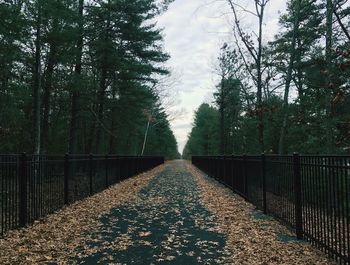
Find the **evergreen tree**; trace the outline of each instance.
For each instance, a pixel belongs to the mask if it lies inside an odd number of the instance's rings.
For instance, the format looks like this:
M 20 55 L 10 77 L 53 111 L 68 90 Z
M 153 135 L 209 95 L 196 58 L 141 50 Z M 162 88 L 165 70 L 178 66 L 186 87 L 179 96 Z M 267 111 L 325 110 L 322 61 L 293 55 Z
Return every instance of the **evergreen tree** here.
M 160 100 L 153 88 L 161 76 L 170 74 L 163 64 L 169 59 L 169 55 L 164 52 L 161 31 L 155 22 L 158 15 L 166 11 L 167 7 L 172 1 L 139 0 L 135 1 L 117 0 L 104 1 L 64 0 L 45 1 L 41 0 L 0 2 L 0 83 L 1 87 L 0 108 L 0 152 L 57 153 L 95 153 L 140 154 L 143 142 L 145 125 L 148 119 L 142 114 L 144 110 L 159 104 Z M 159 137 L 149 137 L 147 149 L 148 154 L 160 154 L 164 151 L 168 157 L 177 157 L 177 145 L 164 112 L 160 106 L 157 111 L 163 115 L 160 123 L 151 127 L 151 131 L 156 129 Z
M 214 108 L 207 104 L 202 104 L 195 113 L 195 116 L 192 130 L 189 136 L 188 141 L 184 149 L 183 153 L 183 157 L 187 159 L 188 158 L 193 155 L 219 155 L 219 132 L 218 125 L 219 115 L 218 110 Z

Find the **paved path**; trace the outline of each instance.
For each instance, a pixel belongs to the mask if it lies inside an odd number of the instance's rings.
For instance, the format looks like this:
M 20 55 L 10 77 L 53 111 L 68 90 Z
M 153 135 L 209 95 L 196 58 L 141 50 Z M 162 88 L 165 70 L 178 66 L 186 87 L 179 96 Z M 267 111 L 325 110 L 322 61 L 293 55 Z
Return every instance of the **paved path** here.
M 112 186 L 108 189 L 91 197 L 71 205 L 26 228 L 12 231 L 6 238 L 0 240 L 0 264 L 108 264 L 112 265 L 131 264 L 179 264 L 183 265 L 206 264 L 248 265 L 255 264 L 315 264 L 324 265 L 335 264 L 306 242 L 296 240 L 291 232 L 276 221 L 258 211 L 250 204 L 219 183 L 207 177 L 184 161 L 174 161 L 150 171 Z
M 207 211 L 200 202 L 197 185 L 194 178 L 186 169 L 185 163 L 181 161 L 174 161 L 167 166 L 164 171 L 153 178 L 147 187 L 141 190 L 135 203 L 125 204 L 112 209 L 110 214 L 101 217 L 101 225 L 98 232 L 93 235 L 93 240 L 85 247 L 91 249 L 91 256 L 83 257 L 77 262 L 87 264 L 94 264 L 98 263 L 107 264 L 196 264 L 219 264 L 223 257 L 223 249 L 225 245 L 225 236 L 214 231 L 214 216 Z

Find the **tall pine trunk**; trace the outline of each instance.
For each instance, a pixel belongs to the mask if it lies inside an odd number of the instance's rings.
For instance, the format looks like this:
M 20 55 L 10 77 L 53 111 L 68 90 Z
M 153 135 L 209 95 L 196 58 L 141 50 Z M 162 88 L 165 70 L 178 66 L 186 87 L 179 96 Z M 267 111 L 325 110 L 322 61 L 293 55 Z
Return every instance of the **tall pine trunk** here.
M 261 152 L 264 152 L 264 129 L 263 114 L 262 93 L 262 71 L 261 67 L 262 57 L 262 45 L 263 29 L 264 9 L 265 5 L 261 5 L 260 8 L 260 12 L 258 16 L 259 18 L 259 28 L 258 51 L 256 63 L 257 69 L 257 106 L 258 130 L 258 134 L 260 149 Z
M 81 84 L 76 84 L 71 94 L 71 104 L 70 123 L 69 134 L 68 149 L 68 153 L 77 153 L 78 149 L 77 147 L 78 137 L 78 127 L 80 119 L 79 120 L 80 108 L 80 95 L 79 90 L 81 89 L 77 87 Z M 81 73 L 82 69 L 83 42 L 84 32 L 83 34 L 84 28 L 83 14 L 84 8 L 84 0 L 79 0 L 78 14 L 79 20 L 79 35 L 77 41 L 76 48 L 77 46 L 77 52 L 75 68 L 75 73 L 76 80 L 80 80 Z
M 145 149 L 148 135 L 149 130 L 150 126 L 151 118 L 149 118 L 147 123 L 146 130 L 144 136 L 143 145 L 142 147 L 141 156 L 145 155 L 144 154 Z
M 106 89 L 107 77 L 107 69 L 105 65 L 103 64 L 101 71 L 100 81 L 98 94 L 97 101 L 97 111 L 95 123 L 96 132 L 95 137 L 95 150 L 94 148 L 95 153 L 99 153 L 101 150 L 101 142 L 102 126 L 104 110 L 104 105 Z
M 33 77 L 33 122 L 34 150 L 34 154 L 40 154 L 41 142 L 40 144 L 41 127 L 40 122 L 41 124 L 41 112 L 40 110 L 41 106 L 40 102 L 41 102 L 40 96 L 41 98 L 41 0 L 37 0 L 37 11 L 35 41 L 35 63 Z
M 327 153 L 331 154 L 334 150 L 334 145 L 332 119 L 332 106 L 331 102 L 332 92 L 332 84 L 331 86 L 332 80 L 332 46 L 333 24 L 333 4 L 332 0 L 327 0 L 326 13 L 326 67 L 327 71 L 326 78 L 326 88 L 325 86 L 326 94 L 326 99 L 325 97 L 326 102 L 325 106 L 326 110 L 325 124 L 326 130 L 326 145 Z
M 109 142 L 108 152 L 109 154 L 113 154 L 115 149 L 114 146 L 115 148 L 115 137 L 114 135 L 110 135 Z M 113 116 L 112 118 L 110 128 L 111 133 L 114 134 L 115 124 L 114 119 L 113 121 Z
M 42 132 L 41 134 L 42 152 L 47 152 L 48 150 L 48 142 L 50 126 L 49 122 L 50 122 L 51 99 L 52 87 L 52 80 L 53 76 L 54 68 L 56 64 L 56 60 L 57 52 L 56 43 L 51 43 L 50 48 L 50 50 L 48 60 L 47 68 L 44 75 L 44 81 L 45 79 L 43 90 L 43 103 L 42 101 L 43 109 Z
M 297 74 L 297 80 L 296 85 L 297 87 L 299 100 L 301 105 L 303 105 L 304 101 L 304 97 L 303 80 L 303 73 L 301 63 L 301 41 L 300 36 L 298 36 L 296 41 L 297 41 L 296 57 L 295 64 L 296 62 Z
M 296 5 L 294 17 L 293 30 L 292 41 L 290 53 L 289 63 L 287 71 L 286 82 L 285 87 L 283 107 L 283 118 L 280 136 L 279 143 L 279 154 L 284 154 L 285 152 L 285 145 L 286 131 L 288 123 L 289 111 L 289 95 L 290 87 L 292 79 L 292 75 L 294 67 L 294 64 L 296 52 L 296 41 L 299 30 L 300 12 L 300 0 L 296 0 Z
M 95 122 L 96 134 L 94 135 L 95 139 L 95 146 L 94 150 L 97 154 L 102 150 L 101 145 L 102 125 L 103 121 L 104 111 L 105 96 L 107 87 L 108 65 L 107 61 L 108 59 L 108 52 L 106 48 L 103 48 L 101 52 L 102 52 L 101 57 L 101 63 L 99 88 L 97 98 L 97 113 L 95 113 Z M 110 14 L 108 13 L 107 18 L 106 25 L 104 33 L 104 45 L 107 45 L 110 39 L 109 33 L 110 23 L 111 23 L 110 18 Z M 108 2 L 108 9 L 110 6 L 110 0 Z M 109 10 L 106 12 L 112 12 Z
M 225 119 L 224 114 L 225 116 L 224 95 L 225 97 L 224 88 L 224 78 L 223 76 L 221 81 L 220 96 L 220 105 L 219 109 L 220 115 L 220 154 L 223 155 L 224 155 L 226 150 L 225 149 Z

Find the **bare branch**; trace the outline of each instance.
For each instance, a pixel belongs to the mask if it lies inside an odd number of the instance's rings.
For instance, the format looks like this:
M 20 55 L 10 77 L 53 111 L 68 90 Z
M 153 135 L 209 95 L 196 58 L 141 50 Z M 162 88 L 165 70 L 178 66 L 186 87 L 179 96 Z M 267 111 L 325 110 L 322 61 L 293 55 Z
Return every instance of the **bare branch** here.
M 238 16 L 237 15 L 235 5 L 232 0 L 228 0 L 229 3 L 234 16 L 236 28 L 237 28 L 239 35 L 242 41 L 255 61 L 257 61 L 257 52 L 254 47 L 251 46 L 248 42 L 245 36 L 243 35 L 245 35 L 239 24 Z
M 117 137 L 114 133 L 113 135 L 113 132 L 109 130 L 103 122 L 99 119 L 97 113 L 91 108 L 93 107 L 89 107 L 90 112 L 93 114 L 96 120 L 101 126 L 105 132 L 114 138 L 117 139 Z
M 339 24 L 345 34 L 349 41 L 350 41 L 350 35 L 348 31 L 342 22 L 340 17 L 339 15 L 336 11 L 336 9 L 334 9 L 333 12 L 336 17 Z
M 250 71 L 248 63 L 238 42 L 238 38 L 235 31 L 234 32 L 234 36 L 236 43 L 236 45 L 238 49 L 239 54 L 240 54 L 246 69 L 249 74 L 252 78 L 255 83 L 257 82 L 256 76 Z
M 233 3 L 234 5 L 238 7 L 243 11 L 257 17 L 257 14 L 245 8 L 241 5 L 240 5 L 237 3 Z

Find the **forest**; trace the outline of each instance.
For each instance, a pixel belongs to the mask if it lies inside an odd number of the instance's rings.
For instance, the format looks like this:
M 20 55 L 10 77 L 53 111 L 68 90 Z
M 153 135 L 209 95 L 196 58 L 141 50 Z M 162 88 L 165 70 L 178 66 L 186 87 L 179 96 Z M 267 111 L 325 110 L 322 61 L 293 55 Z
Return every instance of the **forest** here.
M 170 55 L 164 51 L 162 33 L 156 22 L 156 17 L 165 12 L 172 1 L 138 0 L 133 1 L 125 0 L 112 1 L 94 0 L 0 0 L 0 153 L 62 154 L 67 153 L 78 154 L 82 153 L 136 155 L 164 155 L 168 158 L 178 157 L 177 143 L 172 131 L 163 101 L 164 80 L 170 73 L 165 64 Z
M 287 0 L 287 11 L 279 16 L 279 33 L 270 41 L 265 43 L 263 39 L 268 29 L 265 25 L 265 12 L 272 0 L 255 1 L 255 11 L 248 10 L 231 0 L 226 0 L 230 8 L 229 13 L 232 20 L 232 40 L 222 44 L 215 68 L 215 72 L 219 79 L 215 89 L 213 102 L 203 103 L 196 111 L 192 129 L 183 153 L 184 158 L 194 155 L 240 154 L 289 154 L 295 152 L 306 154 L 350 154 L 350 6 L 346 0 Z M 257 31 L 252 31 L 243 26 L 242 19 L 249 14 L 254 18 L 258 26 Z

